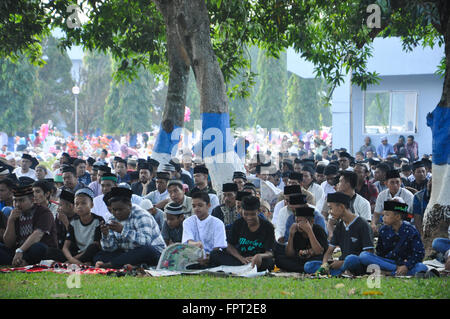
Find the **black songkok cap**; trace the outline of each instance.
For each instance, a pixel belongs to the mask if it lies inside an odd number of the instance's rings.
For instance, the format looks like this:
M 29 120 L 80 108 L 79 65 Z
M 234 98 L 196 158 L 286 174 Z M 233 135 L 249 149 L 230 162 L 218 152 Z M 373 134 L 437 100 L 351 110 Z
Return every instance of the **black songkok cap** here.
M 234 183 L 227 183 L 223 184 L 222 188 L 222 192 L 237 192 L 238 190 L 238 186 Z
M 148 158 L 147 160 L 150 165 L 153 166 L 159 166 L 160 163 L 156 160 L 151 158 Z
M 193 173 L 194 174 L 201 173 L 203 174 L 207 174 L 208 176 L 209 172 L 208 169 L 205 167 L 207 166 L 199 165 L 195 167 L 194 166 Z
M 298 195 L 293 195 L 289 197 L 288 201 L 290 205 L 303 205 L 307 204 L 306 197 L 306 195 L 302 194 L 296 194 Z
M 69 165 L 63 165 L 61 171 L 63 173 L 70 172 L 74 174 L 75 176 L 76 174 L 76 170 L 73 166 Z
M 301 193 L 301 186 L 299 185 L 289 185 L 284 187 L 284 195 L 299 194 Z
M 110 200 L 116 198 L 120 198 L 122 197 L 131 200 L 133 194 L 131 190 L 123 187 L 113 187 L 109 193 L 109 201 L 112 201 Z
M 339 203 L 343 204 L 347 207 L 349 206 L 351 198 L 347 195 L 341 192 L 337 192 L 335 193 L 331 193 L 327 195 L 327 202 L 330 203 Z
M 399 213 L 402 215 L 402 219 L 409 221 L 413 218 L 413 214 L 408 213 L 408 206 L 406 203 L 402 203 L 395 201 L 391 200 L 389 201 L 385 201 L 384 204 L 384 210 L 387 211 L 391 211 Z
M 305 207 L 299 207 L 295 208 L 295 216 L 312 217 L 314 217 L 314 208 L 307 206 L 303 206 Z
M 169 172 L 165 172 L 161 171 L 156 173 L 156 179 L 164 179 L 169 180 L 170 178 L 170 174 Z
M 252 194 L 251 192 L 243 191 L 238 191 L 236 196 L 236 200 L 238 201 L 242 201 L 244 197 L 251 196 Z
M 22 154 L 22 159 L 26 159 L 32 161 L 33 161 L 33 157 L 31 155 L 27 154 L 23 153 L 25 154 Z
M 60 194 L 59 198 L 67 201 L 73 204 L 74 204 L 74 200 L 75 194 L 71 192 L 64 189 L 63 189 Z
M 237 171 L 233 173 L 233 175 L 232 179 L 239 178 L 246 180 L 247 180 L 246 174 L 242 172 Z
M 138 171 L 142 169 L 146 169 L 150 171 L 151 173 L 153 170 L 153 168 L 149 163 L 145 162 L 140 162 L 137 167 Z
M 412 169 L 414 172 L 417 168 L 424 167 L 425 167 L 425 165 L 423 161 L 417 161 L 413 163 L 412 165 Z
M 392 178 L 400 178 L 400 175 L 398 170 L 390 170 L 386 172 L 386 180 L 388 180 Z
M 301 173 L 295 172 L 291 172 L 289 176 L 289 179 L 296 180 L 301 182 L 303 179 L 303 175 Z

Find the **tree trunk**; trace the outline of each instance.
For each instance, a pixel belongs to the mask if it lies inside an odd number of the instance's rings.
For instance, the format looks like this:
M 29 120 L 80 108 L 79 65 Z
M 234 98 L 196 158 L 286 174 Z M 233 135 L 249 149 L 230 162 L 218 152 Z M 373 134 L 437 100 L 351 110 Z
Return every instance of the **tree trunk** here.
M 443 89 L 441 99 L 434 111 L 427 116 L 427 125 L 431 127 L 432 133 L 432 172 L 433 172 L 431 197 L 426 209 L 424 216 L 423 228 L 423 240 L 426 251 L 426 258 L 432 253 L 432 241 L 436 238 L 448 238 L 448 230 L 450 219 L 450 148 L 448 145 L 450 138 L 449 124 L 450 120 L 450 60 L 450 3 L 446 0 L 440 2 L 439 8 L 440 16 L 440 32 L 444 35 L 445 45 L 446 67 Z
M 168 163 L 172 157 L 174 157 L 173 151 L 177 146 L 180 139 L 180 131 L 175 129 L 182 129 L 184 122 L 184 112 L 186 100 L 186 95 L 189 76 L 190 62 L 185 50 L 179 38 L 176 20 L 176 12 L 175 1 L 171 0 L 154 0 L 155 3 L 164 17 L 166 26 L 167 49 L 169 68 L 169 79 L 168 90 L 160 129 L 154 147 L 152 158 L 158 160 L 161 164 Z
M 203 157 L 210 172 L 213 188 L 220 192 L 223 183 L 231 180 L 233 172 L 236 168 L 243 169 L 243 166 L 233 150 L 229 127 L 228 100 L 223 75 L 211 44 L 209 14 L 204 0 L 154 0 L 165 19 L 167 31 L 167 49 L 169 58 L 170 74 L 169 88 L 163 118 L 163 122 L 154 151 L 156 160 L 170 159 L 170 153 L 166 149 L 165 156 L 158 156 L 168 143 L 171 149 L 176 145 L 167 141 L 173 141 L 172 127 L 177 128 L 183 125 L 185 101 L 189 67 L 192 67 L 201 99 L 200 106 L 202 121 L 202 143 L 198 147 L 202 149 L 197 153 Z M 224 154 L 229 150 L 229 155 L 226 159 Z
M 202 135 L 201 152 L 202 156 L 210 173 L 213 188 L 220 193 L 222 188 L 222 183 L 231 182 L 234 170 L 243 170 L 242 163 L 233 148 L 233 136 L 231 136 L 226 87 L 221 69 L 211 43 L 209 14 L 204 0 L 177 0 L 177 20 L 179 35 L 189 58 L 195 77 L 198 90 L 200 94 L 200 108 L 202 123 Z

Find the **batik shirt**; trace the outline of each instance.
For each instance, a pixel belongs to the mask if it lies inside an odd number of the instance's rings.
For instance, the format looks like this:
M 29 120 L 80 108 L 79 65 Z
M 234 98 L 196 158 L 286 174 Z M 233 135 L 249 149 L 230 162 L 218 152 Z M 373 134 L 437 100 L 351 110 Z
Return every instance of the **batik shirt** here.
M 395 262 L 397 266 L 405 265 L 408 269 L 412 269 L 415 265 L 423 260 L 425 253 L 424 247 L 419 233 L 410 223 L 403 221 L 397 234 L 392 227 L 386 225 L 381 227 L 379 233 L 379 237 L 376 248 L 376 252 L 378 256 L 396 261 Z

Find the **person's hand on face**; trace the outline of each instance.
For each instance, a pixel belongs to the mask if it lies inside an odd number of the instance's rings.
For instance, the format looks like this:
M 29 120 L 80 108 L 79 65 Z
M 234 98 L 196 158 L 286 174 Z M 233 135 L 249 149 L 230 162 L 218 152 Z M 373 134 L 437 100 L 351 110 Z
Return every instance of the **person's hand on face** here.
M 307 221 L 303 219 L 301 220 L 299 220 L 297 224 L 298 224 L 298 228 L 302 230 L 302 231 L 306 233 L 312 229 L 311 226 L 308 221 Z
M 16 219 L 20 218 L 21 212 L 18 208 L 14 208 L 11 212 L 9 218 L 11 218 L 13 220 L 18 220 Z

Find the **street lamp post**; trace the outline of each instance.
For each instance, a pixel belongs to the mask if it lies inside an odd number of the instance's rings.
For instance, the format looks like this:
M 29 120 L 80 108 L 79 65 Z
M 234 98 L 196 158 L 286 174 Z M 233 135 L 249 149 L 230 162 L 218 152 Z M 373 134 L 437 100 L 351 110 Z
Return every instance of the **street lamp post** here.
M 72 93 L 74 94 L 75 98 L 75 135 L 77 134 L 78 130 L 78 125 L 77 106 L 77 97 L 80 92 L 80 88 L 78 86 L 74 86 L 72 89 Z

